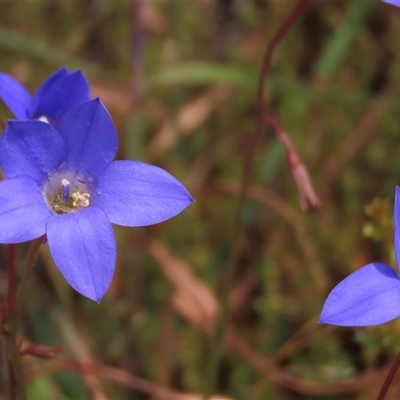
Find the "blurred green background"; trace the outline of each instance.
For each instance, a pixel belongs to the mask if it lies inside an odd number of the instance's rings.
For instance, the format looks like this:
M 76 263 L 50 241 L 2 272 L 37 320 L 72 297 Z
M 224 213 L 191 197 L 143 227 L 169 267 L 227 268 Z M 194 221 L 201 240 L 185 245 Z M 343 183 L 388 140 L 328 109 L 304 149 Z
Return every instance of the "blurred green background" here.
M 29 399 L 157 399 L 198 400 L 212 385 L 213 399 L 374 399 L 392 360 L 400 349 L 400 324 L 396 321 L 377 328 L 349 329 L 318 325 L 317 320 L 327 294 L 340 280 L 369 261 L 383 261 L 395 266 L 392 248 L 392 211 L 395 185 L 400 182 L 400 9 L 375 1 L 312 1 L 275 52 L 265 86 L 267 113 L 278 118 L 307 168 L 321 201 L 321 209 L 302 212 L 283 148 L 268 129 L 264 131 L 253 158 L 253 172 L 247 194 L 239 244 L 232 242 L 246 147 L 256 124 L 256 88 L 265 46 L 297 2 L 257 0 L 161 1 L 1 1 L 0 6 L 0 69 L 18 78 L 32 93 L 50 73 L 64 65 L 71 69 L 81 68 L 90 81 L 93 97 L 99 96 L 112 115 L 119 135 L 119 158 L 133 158 L 161 166 L 182 181 L 197 201 L 175 218 L 153 227 L 133 229 L 115 227 L 118 243 L 118 261 L 113 284 L 100 305 L 83 298 L 67 285 L 44 248 L 35 272 L 21 326 L 23 341 L 63 347 L 66 351 L 50 361 L 28 356 L 22 358 L 29 382 Z M 223 301 L 229 304 L 230 315 L 223 344 L 214 343 L 211 333 Z M 0 398 L 7 398 L 8 379 L 4 349 L 0 351 Z M 227 289 L 223 282 L 231 254 L 236 254 L 234 279 Z M 210 384 L 210 365 L 215 354 L 220 354 L 214 376 L 215 385 Z M 1 269 L 0 296 L 5 298 L 7 277 L 5 268 Z M 393 383 L 390 398 L 400 398 L 400 385 Z M 0 116 L 3 121 L 13 116 L 1 103 Z M 22 261 L 27 247 L 19 245 L 18 256 Z M 4 246 L 2 265 L 8 251 Z

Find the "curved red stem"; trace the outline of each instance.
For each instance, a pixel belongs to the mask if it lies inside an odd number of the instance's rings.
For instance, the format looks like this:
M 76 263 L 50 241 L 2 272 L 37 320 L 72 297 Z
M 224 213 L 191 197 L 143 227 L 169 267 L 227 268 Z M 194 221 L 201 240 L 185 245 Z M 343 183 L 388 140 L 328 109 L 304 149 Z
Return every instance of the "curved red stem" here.
M 11 243 L 8 247 L 7 270 L 8 275 L 7 286 L 7 295 L 5 311 L 6 317 L 6 321 L 9 321 L 10 317 L 12 314 L 14 306 L 15 293 L 16 263 L 16 245 Z
M 400 366 L 400 352 L 399 352 L 396 357 L 387 375 L 378 395 L 377 400 L 384 400 L 385 397 L 396 374 Z
M 282 24 L 269 43 L 267 47 L 265 52 L 261 69 L 258 87 L 257 100 L 258 119 L 261 126 L 263 118 L 264 102 L 264 82 L 269 70 L 271 62 L 272 57 L 276 47 L 284 37 L 289 29 L 300 15 L 304 9 L 311 0 L 299 0 L 295 7 L 287 18 Z

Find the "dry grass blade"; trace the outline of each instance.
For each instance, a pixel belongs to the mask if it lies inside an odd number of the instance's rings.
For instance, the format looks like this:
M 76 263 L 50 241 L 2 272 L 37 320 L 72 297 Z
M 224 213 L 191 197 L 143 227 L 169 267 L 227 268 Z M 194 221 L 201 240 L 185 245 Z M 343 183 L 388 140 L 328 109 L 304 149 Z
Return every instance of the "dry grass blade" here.
M 228 99 L 232 91 L 226 86 L 218 85 L 206 90 L 201 94 L 183 106 L 179 112 L 176 121 L 173 122 L 168 119 L 164 121 L 161 127 L 150 144 L 150 148 L 153 153 L 159 155 L 169 151 L 176 145 L 177 139 L 177 132 L 184 134 L 190 134 L 204 122 L 216 108 Z
M 148 243 L 148 250 L 152 257 L 156 259 L 161 267 L 164 274 L 171 283 L 175 286 L 176 290 L 172 300 L 175 307 L 180 313 L 205 332 L 211 332 L 211 330 L 219 309 L 218 303 L 210 289 L 207 288 L 204 283 L 193 274 L 191 266 L 184 260 L 175 256 L 169 248 L 161 242 L 157 240 L 153 240 Z

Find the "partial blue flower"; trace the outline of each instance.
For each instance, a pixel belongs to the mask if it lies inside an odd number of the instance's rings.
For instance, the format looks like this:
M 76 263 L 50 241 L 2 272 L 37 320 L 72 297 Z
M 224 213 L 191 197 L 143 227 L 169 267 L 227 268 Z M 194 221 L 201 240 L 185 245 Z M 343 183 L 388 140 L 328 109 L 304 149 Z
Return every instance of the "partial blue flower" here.
M 320 322 L 334 325 L 345 326 L 370 326 L 382 324 L 392 320 L 400 316 L 400 281 L 398 272 L 388 265 L 381 263 L 372 263 L 363 267 L 350 275 L 337 285 L 331 292 L 327 298 L 320 317 Z M 396 187 L 394 211 L 394 223 L 395 227 L 394 238 L 394 246 L 398 265 L 400 261 L 400 187 Z
M 46 234 L 51 254 L 57 266 L 70 285 L 83 295 L 99 302 L 107 290 L 113 277 L 116 259 L 116 244 L 111 223 L 132 227 L 151 225 L 168 219 L 179 213 L 194 200 L 180 182 L 163 169 L 137 161 L 113 161 L 117 150 L 117 136 L 110 116 L 100 101 L 97 99 L 77 105 L 64 113 L 54 127 L 41 121 L 9 121 L 0 140 L 0 165 L 6 178 L 0 184 L 0 243 L 16 243 L 28 241 Z
M 400 0 L 381 0 L 384 2 L 395 6 L 400 7 Z
M 63 67 L 48 77 L 39 88 L 33 97 L 27 90 L 13 77 L 5 73 L 0 73 L 0 97 L 17 119 L 21 120 L 32 119 L 38 119 L 55 124 L 62 114 L 70 108 L 83 102 L 90 100 L 90 85 L 81 71 L 70 72 L 64 67 Z

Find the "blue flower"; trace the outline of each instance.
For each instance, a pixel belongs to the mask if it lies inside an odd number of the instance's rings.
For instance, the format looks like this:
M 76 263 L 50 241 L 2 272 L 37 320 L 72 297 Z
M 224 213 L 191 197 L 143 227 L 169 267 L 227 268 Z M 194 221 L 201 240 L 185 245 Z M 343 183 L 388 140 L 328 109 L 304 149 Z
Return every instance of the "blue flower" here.
M 394 319 L 400 316 L 400 280 L 397 272 L 388 265 L 381 263 L 372 263 L 363 267 L 350 275 L 337 285 L 331 292 L 325 302 L 319 322 L 342 326 L 369 326 L 378 325 Z M 394 238 L 394 245 L 397 263 L 400 264 L 400 187 L 396 187 L 394 211 L 394 223 L 395 227 Z
M 18 120 L 33 119 L 38 119 L 54 124 L 66 110 L 78 104 L 90 100 L 90 90 L 88 82 L 81 71 L 70 72 L 64 67 L 63 67 L 48 77 L 39 88 L 33 97 L 28 92 L 20 83 L 11 76 L 4 73 L 0 73 L 0 97 Z
M 18 243 L 28 241 L 46 234 L 51 254 L 57 266 L 67 281 L 81 294 L 95 301 L 100 301 L 110 284 L 114 271 L 116 259 L 116 244 L 111 224 L 135 227 L 154 224 L 175 216 L 194 200 L 181 183 L 163 169 L 137 161 L 113 161 L 117 148 L 117 136 L 110 116 L 100 101 L 96 99 L 71 108 L 60 118 L 54 127 L 40 121 L 9 121 L 0 140 L 0 164 L 6 179 L 0 182 L 0 243 Z
M 399 7 L 400 7 L 400 0 L 383 0 L 383 2 Z

